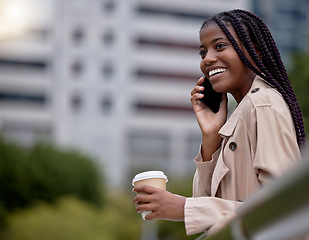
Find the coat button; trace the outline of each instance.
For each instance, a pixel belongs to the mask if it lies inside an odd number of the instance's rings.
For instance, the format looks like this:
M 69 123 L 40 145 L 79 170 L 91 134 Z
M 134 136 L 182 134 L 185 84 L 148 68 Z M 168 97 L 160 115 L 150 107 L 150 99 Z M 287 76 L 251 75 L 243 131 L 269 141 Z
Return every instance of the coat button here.
M 251 93 L 255 93 L 259 91 L 261 89 L 258 88 L 256 88 L 252 90 Z
M 235 151 L 237 147 L 237 144 L 235 142 L 231 142 L 229 145 L 229 149 L 232 151 Z

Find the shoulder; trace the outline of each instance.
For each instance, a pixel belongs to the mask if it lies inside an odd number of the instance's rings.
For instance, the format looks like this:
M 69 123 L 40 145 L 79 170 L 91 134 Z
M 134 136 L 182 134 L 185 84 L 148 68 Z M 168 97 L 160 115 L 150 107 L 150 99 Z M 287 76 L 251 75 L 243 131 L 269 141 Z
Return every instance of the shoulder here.
M 274 122 L 282 127 L 282 124 L 289 127 L 293 127 L 293 122 L 292 118 L 291 113 L 287 104 L 284 99 L 278 91 L 274 88 L 270 86 L 266 83 L 260 78 L 256 78 L 253 83 L 251 88 L 239 106 L 241 108 L 239 112 L 240 118 L 246 125 L 256 125 L 258 121 L 262 121 L 265 126 L 271 123 L 269 122 Z
M 247 95 L 248 99 L 251 103 L 253 108 L 255 109 L 262 108 L 270 108 L 281 113 L 290 113 L 289 108 L 287 104 L 281 94 L 274 88 L 270 86 L 260 78 L 256 78 L 252 85 L 251 89 L 250 90 Z

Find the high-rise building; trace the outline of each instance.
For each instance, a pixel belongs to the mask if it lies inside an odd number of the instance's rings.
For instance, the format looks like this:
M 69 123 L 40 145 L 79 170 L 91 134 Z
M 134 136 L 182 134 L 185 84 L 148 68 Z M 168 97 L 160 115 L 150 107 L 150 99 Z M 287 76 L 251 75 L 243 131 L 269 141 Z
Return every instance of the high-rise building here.
M 249 0 L 196 0 L 192 1 L 174 0 L 53 0 L 54 17 L 51 23 L 45 30 L 49 36 L 48 40 L 42 40 L 28 44 L 24 52 L 15 53 L 10 50 L 2 59 L 2 67 L 10 69 L 8 63 L 14 55 L 15 63 L 12 73 L 13 83 L 0 72 L 1 94 L 0 102 L 1 111 L 0 120 L 2 131 L 7 135 L 18 138 L 28 136 L 24 141 L 31 143 L 36 135 L 46 135 L 58 144 L 76 148 L 93 156 L 115 185 L 120 186 L 128 181 L 132 174 L 140 170 L 151 169 L 164 170 L 171 178 L 188 174 L 192 175 L 194 167 L 193 159 L 198 152 L 201 136 L 190 102 L 190 93 L 201 73 L 199 67 L 199 30 L 202 23 L 207 17 L 219 11 L 237 8 L 250 9 Z M 21 59 L 29 65 L 31 70 L 30 78 L 25 73 L 18 74 L 14 69 L 24 65 L 19 63 Z
M 54 54 L 55 72 L 54 93 L 56 124 L 54 129 L 57 142 L 67 145 L 79 146 L 99 157 L 109 176 L 119 180 L 118 185 L 134 171 L 149 169 L 160 169 L 171 175 L 191 174 L 194 167 L 192 160 L 198 152 L 201 136 L 190 102 L 190 93 L 201 73 L 199 69 L 199 29 L 203 21 L 209 16 L 219 11 L 236 7 L 247 8 L 247 1 L 181 1 L 177 0 L 169 1 L 130 0 L 122 1 L 109 0 L 101 1 L 66 0 L 58 2 L 57 17 L 54 32 L 56 32 Z
M 40 139 L 50 138 L 53 131 L 53 125 L 51 117 L 51 106 L 50 102 L 51 84 L 50 66 L 52 61 L 51 56 L 50 32 L 46 22 L 41 19 L 40 23 L 32 25 L 23 18 L 26 17 L 25 11 L 21 11 L 25 6 L 16 4 L 18 1 L 7 1 L 1 1 L 0 34 L 0 132 L 7 138 L 27 146 Z

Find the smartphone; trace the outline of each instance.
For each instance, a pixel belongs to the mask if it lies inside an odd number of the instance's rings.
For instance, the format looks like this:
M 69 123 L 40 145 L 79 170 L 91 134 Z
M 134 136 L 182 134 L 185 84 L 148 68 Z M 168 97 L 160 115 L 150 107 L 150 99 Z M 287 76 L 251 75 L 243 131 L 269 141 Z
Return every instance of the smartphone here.
M 205 77 L 205 80 L 203 84 L 202 85 L 204 88 L 204 90 L 200 92 L 205 96 L 200 100 L 215 113 L 217 113 L 219 110 L 222 97 L 222 93 L 215 92 L 209 80 Z

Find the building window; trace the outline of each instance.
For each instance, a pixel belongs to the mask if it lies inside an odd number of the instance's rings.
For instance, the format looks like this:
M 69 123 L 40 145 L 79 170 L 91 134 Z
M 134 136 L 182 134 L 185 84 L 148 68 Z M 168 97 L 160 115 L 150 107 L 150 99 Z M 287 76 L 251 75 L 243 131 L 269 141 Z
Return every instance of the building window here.
M 71 71 L 73 76 L 76 77 L 80 77 L 80 76 L 82 73 L 84 69 L 84 67 L 81 61 L 80 60 L 76 60 L 72 63 L 71 67 Z
M 0 92 L 0 102 L 6 102 L 25 103 L 31 103 L 38 104 L 42 105 L 45 104 L 47 99 L 46 98 L 44 95 L 34 94 L 21 93 L 11 92 Z
M 183 42 L 178 41 L 180 42 L 170 40 L 160 39 L 151 38 L 143 37 L 138 37 L 136 40 L 137 45 L 142 46 L 150 46 L 170 48 L 179 49 L 183 49 L 192 50 L 198 52 L 199 46 L 199 45 L 195 43 Z
M 37 70 L 42 71 L 46 69 L 47 65 L 47 63 L 46 62 L 36 61 L 25 61 L 17 60 L 11 59 L 13 60 L 4 59 L 0 59 L 0 68 L 16 69 L 17 71 L 20 70 L 24 69 L 33 70 Z
M 101 101 L 101 108 L 104 114 L 110 114 L 110 113 L 112 109 L 112 100 L 110 96 L 105 96 Z
M 115 40 L 115 38 L 114 34 L 112 30 L 107 30 L 109 31 L 104 32 L 102 39 L 104 44 L 107 46 L 111 46 Z
M 135 105 L 135 109 L 139 112 L 153 112 L 172 113 L 185 113 L 192 114 L 193 112 L 192 106 L 171 105 L 165 104 L 150 103 L 140 102 L 136 102 Z
M 102 3 L 104 13 L 111 13 L 115 11 L 116 7 L 116 5 L 115 0 L 111 0 L 107 1 L 104 1 L 103 4 Z
M 110 80 L 110 79 L 112 76 L 114 72 L 114 70 L 113 65 L 109 62 L 105 63 L 102 67 L 102 72 L 104 80 Z
M 72 39 L 73 43 L 77 44 L 81 44 L 84 40 L 85 36 L 84 30 L 80 27 L 77 27 L 77 28 L 73 30 L 72 35 Z
M 171 139 L 169 137 L 166 133 L 144 131 L 138 130 L 140 131 L 132 131 L 128 136 L 128 149 L 131 161 L 133 167 L 145 167 L 162 169 L 163 170 L 168 169 L 168 163 L 167 158 L 169 160 Z
M 207 19 L 209 16 L 203 13 L 199 14 L 199 13 L 188 12 L 175 10 L 173 9 L 168 9 L 156 7 L 144 6 L 143 7 L 142 5 L 137 8 L 137 12 L 144 15 L 151 15 L 160 17 L 164 16 L 180 18 L 192 19 L 201 20 L 199 21 Z
M 152 70 L 142 69 L 138 69 L 135 71 L 135 75 L 140 79 L 144 80 L 156 78 L 159 79 L 167 80 L 184 81 L 188 81 L 192 82 L 192 79 L 197 79 L 201 76 L 194 73 L 188 73 L 177 71 L 172 71 Z
M 72 111 L 76 113 L 79 112 L 82 106 L 82 99 L 80 95 L 76 93 L 72 95 L 71 100 L 71 107 Z

